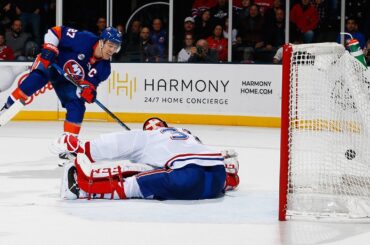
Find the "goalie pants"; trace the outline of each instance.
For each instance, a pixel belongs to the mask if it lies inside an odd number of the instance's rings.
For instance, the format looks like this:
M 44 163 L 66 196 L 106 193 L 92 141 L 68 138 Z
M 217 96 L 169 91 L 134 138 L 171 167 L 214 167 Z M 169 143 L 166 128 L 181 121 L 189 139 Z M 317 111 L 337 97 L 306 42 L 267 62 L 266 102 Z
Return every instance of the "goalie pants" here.
M 137 181 L 144 198 L 152 198 L 162 200 L 166 200 L 170 199 L 175 200 L 189 200 L 206 199 L 220 197 L 223 193 L 225 183 L 226 175 L 224 166 L 220 165 L 207 167 L 191 164 L 178 169 L 162 169 L 144 172 L 136 175 Z

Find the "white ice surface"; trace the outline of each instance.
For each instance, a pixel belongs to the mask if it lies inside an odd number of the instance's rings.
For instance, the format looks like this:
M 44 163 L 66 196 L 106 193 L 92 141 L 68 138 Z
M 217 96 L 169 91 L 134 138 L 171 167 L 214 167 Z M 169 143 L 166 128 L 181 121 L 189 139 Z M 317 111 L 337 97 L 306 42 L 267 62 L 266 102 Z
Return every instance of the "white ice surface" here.
M 50 153 L 48 147 L 51 141 L 62 132 L 62 122 L 12 122 L 0 129 L 0 245 L 51 244 L 77 244 L 81 245 L 106 244 L 172 244 L 233 245 L 249 244 L 253 245 L 288 244 L 370 244 L 370 224 L 350 224 L 294 221 L 277 222 L 278 202 L 279 154 L 279 129 L 218 126 L 178 125 L 184 126 L 202 139 L 204 143 L 212 145 L 219 149 L 232 148 L 239 152 L 241 185 L 237 191 L 230 192 L 222 199 L 195 201 L 174 201 L 128 200 L 117 201 L 103 200 L 93 200 L 63 201 L 59 199 L 59 190 L 62 168 L 57 167 L 58 158 Z M 123 130 L 120 126 L 114 123 L 98 123 L 86 122 L 80 135 L 82 139 L 90 139 L 102 133 Z M 128 124 L 133 128 L 141 128 L 139 124 Z

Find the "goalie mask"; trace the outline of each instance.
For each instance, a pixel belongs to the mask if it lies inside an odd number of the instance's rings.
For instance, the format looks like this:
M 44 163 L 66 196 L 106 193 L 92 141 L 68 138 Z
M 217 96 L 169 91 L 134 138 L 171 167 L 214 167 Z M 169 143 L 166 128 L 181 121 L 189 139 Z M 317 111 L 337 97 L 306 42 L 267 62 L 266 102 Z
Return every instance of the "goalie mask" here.
M 167 123 L 159 118 L 155 117 L 153 117 L 146 120 L 143 125 L 143 130 L 155 130 L 162 127 L 168 127 Z

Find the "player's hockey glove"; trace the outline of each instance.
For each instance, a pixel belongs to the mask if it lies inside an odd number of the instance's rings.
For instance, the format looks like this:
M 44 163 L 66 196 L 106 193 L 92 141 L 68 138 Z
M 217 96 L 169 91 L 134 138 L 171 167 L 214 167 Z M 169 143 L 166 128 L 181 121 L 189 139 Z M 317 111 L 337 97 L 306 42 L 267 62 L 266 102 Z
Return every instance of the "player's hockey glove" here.
M 40 54 L 41 61 L 47 69 L 49 67 L 50 63 L 54 62 L 59 53 L 59 51 L 57 47 L 52 44 L 48 43 L 44 43 L 41 52 L 41 56 Z
M 36 69 L 40 70 L 45 73 L 49 67 L 51 63 L 53 63 L 58 55 L 59 53 L 58 48 L 52 44 L 46 43 L 44 43 L 40 54 L 38 55 L 37 56 L 32 66 L 31 71 L 35 70 Z
M 84 81 L 80 81 L 79 84 L 81 87 L 79 94 L 82 99 L 89 103 L 93 103 L 95 100 L 97 94 L 96 89 L 96 87 L 91 83 L 85 80 Z

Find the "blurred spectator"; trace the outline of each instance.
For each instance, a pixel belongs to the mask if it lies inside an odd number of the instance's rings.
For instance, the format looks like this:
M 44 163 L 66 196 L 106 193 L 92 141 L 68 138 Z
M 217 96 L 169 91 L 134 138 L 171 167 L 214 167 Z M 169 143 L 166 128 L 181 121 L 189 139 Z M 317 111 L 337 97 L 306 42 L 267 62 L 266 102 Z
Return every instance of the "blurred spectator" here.
M 338 30 L 334 30 L 335 28 L 334 29 L 333 17 L 329 16 L 331 15 L 330 10 L 330 0 L 311 0 L 311 4 L 315 7 L 318 13 L 319 18 L 319 22 L 317 28 L 315 32 L 315 42 L 326 42 L 335 40 Z M 334 39 L 332 36 L 334 31 Z
M 16 8 L 16 12 L 22 22 L 23 28 L 26 32 L 30 32 L 38 46 L 42 45 L 41 44 L 42 39 L 40 29 L 41 31 L 41 18 L 40 14 L 43 7 L 43 1 L 41 0 L 31 0 L 33 1 L 25 0 L 16 0 L 12 1 L 14 2 Z
M 11 28 L 8 32 L 7 30 L 5 37 L 6 37 L 6 42 L 11 49 L 13 50 L 16 60 L 27 60 L 26 55 L 26 49 L 25 51 L 26 43 L 31 39 L 31 35 L 29 33 L 23 32 L 22 27 L 22 23 L 20 19 L 15 19 L 12 23 Z
M 122 34 L 122 40 L 121 47 L 118 53 L 114 54 L 112 58 L 113 61 L 125 61 L 125 57 L 124 56 L 126 51 L 127 43 L 127 34 L 126 34 L 124 25 L 119 23 L 115 26 L 118 31 Z
M 185 38 L 183 42 L 184 42 L 184 46 L 180 51 L 178 54 L 178 58 L 177 61 L 180 62 L 188 62 L 189 57 L 190 59 L 191 52 L 191 48 L 194 47 L 194 40 L 192 34 L 185 34 Z
M 148 27 L 144 27 L 141 29 L 140 36 L 140 47 L 141 61 L 144 62 L 159 62 L 160 60 L 160 50 L 158 46 L 158 45 L 152 43 L 150 37 L 150 31 Z
M 115 26 L 118 31 L 122 34 L 126 33 L 125 32 L 125 28 L 123 24 L 120 23 Z
M 46 33 L 49 28 L 51 28 L 56 25 L 56 0 L 47 0 L 45 4 L 44 5 L 44 10 L 43 19 L 41 20 L 43 29 L 42 28 L 41 33 Z
M 235 16 L 236 14 L 236 22 L 240 22 L 241 21 L 249 16 L 249 10 L 251 5 L 254 4 L 253 0 L 242 0 L 242 8 L 236 11 Z
M 242 8 L 242 0 L 232 0 L 233 8 L 234 10 L 238 10 Z
M 223 24 L 228 16 L 228 0 L 218 0 L 217 5 L 211 8 L 210 11 L 212 20 L 216 23 L 214 24 Z
M 140 37 L 140 33 L 142 26 L 140 21 L 138 20 L 134 20 L 131 25 L 131 27 L 127 34 L 127 41 L 128 45 L 135 43 L 139 43 Z
M 195 22 L 193 17 L 186 17 L 184 20 L 184 35 L 189 34 L 194 34 L 194 32 Z
M 0 60 L 14 60 L 15 58 L 13 52 L 13 50 L 6 45 L 5 38 L 4 34 L 0 34 Z
M 127 43 L 125 56 L 127 57 L 128 61 L 137 62 L 141 61 L 140 48 L 140 34 L 142 27 L 141 22 L 138 20 L 134 20 L 131 25 L 129 31 L 128 29 L 127 38 Z
M 201 63 L 213 63 L 217 62 L 217 54 L 215 51 L 208 48 L 208 44 L 206 40 L 202 39 L 199 39 L 197 42 L 196 47 L 191 48 L 191 54 L 189 59 L 188 62 Z
M 370 66 L 370 38 L 366 43 L 366 48 L 364 49 L 364 53 L 366 61 L 368 66 Z
M 319 19 L 317 10 L 310 4 L 310 0 L 301 0 L 300 3 L 296 3 L 291 10 L 290 15 L 290 20 L 293 25 L 293 32 L 294 40 L 298 39 L 302 39 L 304 43 L 312 43 L 314 38 L 314 31 L 318 25 Z
M 181 38 L 175 38 L 174 40 L 174 44 L 175 52 L 179 52 L 183 47 L 184 43 L 184 39 L 186 35 L 192 35 L 194 41 L 197 39 L 195 33 L 195 22 L 193 17 L 187 17 L 184 19 L 183 30 L 179 36 Z
M 196 46 L 191 49 L 191 55 L 189 59 L 188 58 L 188 62 L 201 63 L 216 63 L 217 61 L 217 53 L 213 50 L 209 49 L 207 41 L 203 39 L 201 39 L 197 41 Z
M 283 9 L 283 5 L 281 0 L 274 0 L 273 2 L 273 6 L 272 8 L 268 8 L 265 13 L 264 16 L 266 23 L 270 24 L 274 22 L 275 20 L 276 15 L 276 11 L 279 9 Z
M 260 15 L 258 6 L 254 4 L 250 8 L 250 14 L 241 24 L 240 22 L 240 27 L 239 32 L 237 38 L 237 49 L 238 53 L 242 52 L 242 58 L 239 53 L 237 59 L 241 59 L 248 63 L 253 62 L 253 58 L 254 52 L 264 46 L 264 18 Z
M 216 6 L 217 4 L 217 0 L 194 0 L 192 7 L 192 15 L 195 19 L 195 17 L 200 17 L 202 13 L 206 10 L 210 10 L 211 8 Z
M 280 47 L 276 52 L 273 58 L 273 63 L 276 64 L 280 64 L 282 63 L 283 53 L 283 47 Z
M 0 31 L 5 32 L 6 29 L 10 28 L 12 20 L 16 18 L 17 17 L 14 4 L 13 4 L 11 0 L 4 0 L 6 1 L 2 1 L 0 7 L 0 26 L 1 30 Z
M 275 15 L 274 19 L 272 23 L 267 23 L 265 32 L 265 36 L 264 40 L 266 45 L 264 49 L 265 53 L 265 55 L 267 55 L 266 61 L 271 61 L 272 56 L 276 53 L 276 52 L 285 42 L 285 14 L 283 8 L 279 8 L 274 11 Z
M 269 48 L 273 48 L 277 49 L 285 43 L 285 14 L 283 8 L 279 8 L 275 10 L 275 16 L 272 23 L 267 23 L 265 33 L 265 40 L 266 48 L 271 49 Z
M 346 22 L 346 32 L 350 33 L 352 36 L 354 38 L 358 40 L 360 45 L 361 49 L 364 49 L 366 44 L 365 45 L 365 41 L 366 43 L 364 35 L 360 32 L 358 30 L 358 25 L 357 20 L 353 18 L 349 18 Z M 346 44 L 349 40 L 351 38 L 347 35 L 345 35 L 345 42 Z M 340 43 L 340 33 L 337 37 L 337 42 Z
M 229 22 L 229 18 L 226 18 L 225 21 L 223 32 L 223 37 L 227 39 L 231 38 L 230 37 L 229 32 L 228 34 Z M 236 43 L 236 38 L 238 33 L 237 29 L 233 28 L 232 31 L 232 36 L 231 34 L 232 41 L 232 45 L 235 45 Z
M 260 13 L 263 17 L 265 13 L 268 9 L 274 8 L 273 7 L 274 3 L 273 5 L 274 0 L 254 0 L 254 5 L 255 3 L 258 7 L 259 5 Z
M 167 32 L 163 27 L 162 20 L 158 18 L 154 18 L 152 22 L 152 30 L 150 33 L 150 37 L 152 44 L 154 44 L 158 46 L 160 52 L 159 56 L 161 61 L 164 61 L 165 57 L 166 59 L 168 39 Z
M 319 20 L 319 27 L 321 23 L 322 24 L 327 23 L 329 7 L 329 1 L 327 0 L 311 0 L 311 5 L 315 7 L 318 13 Z
M 196 38 L 199 39 L 203 39 L 208 38 L 211 34 L 212 36 L 212 27 L 213 25 L 211 19 L 211 13 L 209 10 L 205 10 L 201 15 L 201 17 L 199 18 L 197 18 L 197 20 L 195 24 L 195 28 Z
M 107 21 L 105 17 L 100 17 L 97 19 L 96 26 L 96 30 L 95 34 L 99 37 L 102 32 L 107 26 Z
M 365 17 L 365 16 L 370 14 L 370 13 L 365 11 L 369 10 L 366 7 L 369 1 L 367 0 L 346 0 L 346 17 L 348 18 L 355 19 L 359 22 L 363 20 Z
M 222 25 L 215 25 L 212 36 L 208 37 L 206 41 L 208 42 L 209 49 L 215 50 L 217 53 L 217 60 L 223 62 L 227 61 L 228 55 L 228 41 L 223 36 L 223 29 Z

